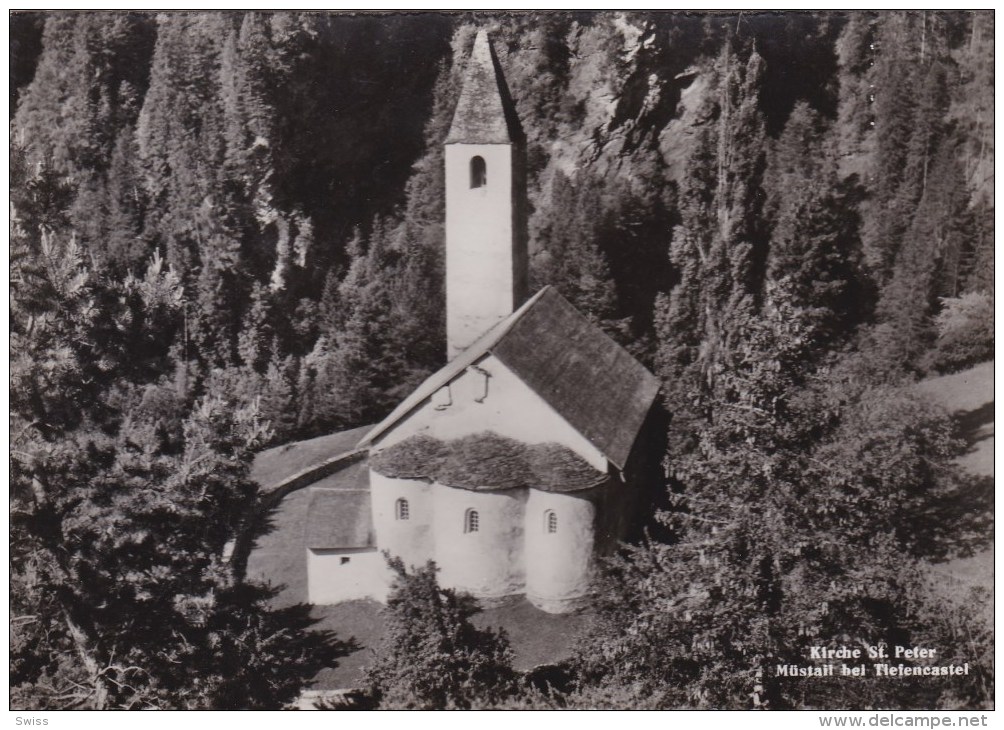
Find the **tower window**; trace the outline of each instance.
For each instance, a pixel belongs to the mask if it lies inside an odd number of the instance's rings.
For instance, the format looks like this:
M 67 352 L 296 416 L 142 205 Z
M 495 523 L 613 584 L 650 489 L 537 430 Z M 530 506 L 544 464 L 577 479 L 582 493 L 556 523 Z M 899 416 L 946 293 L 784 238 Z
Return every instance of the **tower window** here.
M 340 564 L 343 565 L 347 564 L 351 561 L 349 557 L 341 557 L 340 560 Z
M 479 188 L 485 186 L 487 182 L 487 173 L 485 160 L 480 156 L 474 156 L 470 162 L 470 188 Z
M 558 528 L 558 519 L 556 513 L 552 510 L 547 510 L 545 513 L 545 523 L 544 527 L 547 534 L 553 534 L 557 532 Z
M 464 529 L 465 533 L 479 532 L 479 516 L 477 510 L 469 509 L 465 514 L 465 520 Z
M 395 506 L 395 511 L 396 519 L 401 520 L 409 520 L 409 505 L 407 500 L 403 499 L 397 499 Z

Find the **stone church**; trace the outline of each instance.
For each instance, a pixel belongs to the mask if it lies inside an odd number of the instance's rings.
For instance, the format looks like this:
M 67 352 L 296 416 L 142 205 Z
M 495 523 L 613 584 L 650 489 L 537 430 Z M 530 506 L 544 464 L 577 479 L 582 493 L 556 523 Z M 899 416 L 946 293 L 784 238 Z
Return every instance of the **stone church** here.
M 431 376 L 381 422 L 367 431 L 352 454 L 360 471 L 359 484 L 350 489 L 325 486 L 338 460 L 298 473 L 296 487 L 310 490 L 305 540 L 309 601 L 328 604 L 359 598 L 385 599 L 391 577 L 382 552 L 400 557 L 407 566 L 436 561 L 442 586 L 470 592 L 488 607 L 525 598 L 542 610 L 556 614 L 577 609 L 586 601 L 596 557 L 608 552 L 623 538 L 641 498 L 638 471 L 646 458 L 641 437 L 658 391 L 657 379 L 550 286 L 528 296 L 525 140 L 498 61 L 485 30 L 476 36 L 457 107 L 445 142 L 447 365 Z

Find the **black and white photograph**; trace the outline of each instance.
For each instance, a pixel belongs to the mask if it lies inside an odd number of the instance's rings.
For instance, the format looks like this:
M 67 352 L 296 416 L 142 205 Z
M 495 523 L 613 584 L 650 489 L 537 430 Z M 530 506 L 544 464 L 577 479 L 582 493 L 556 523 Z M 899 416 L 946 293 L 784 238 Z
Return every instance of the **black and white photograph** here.
M 994 10 L 634 11 L 11 11 L 9 15 L 9 710 L 37 719 L 53 710 L 595 710 L 964 711 L 970 719 L 994 708 Z

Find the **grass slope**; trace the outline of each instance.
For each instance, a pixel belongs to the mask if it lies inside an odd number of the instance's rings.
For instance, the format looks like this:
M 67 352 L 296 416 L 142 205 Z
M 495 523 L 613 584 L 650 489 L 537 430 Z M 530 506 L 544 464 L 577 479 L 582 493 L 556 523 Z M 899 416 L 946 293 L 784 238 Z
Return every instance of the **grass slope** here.
M 989 362 L 952 374 L 927 379 L 918 384 L 917 388 L 955 416 L 971 449 L 958 461 L 966 470 L 980 476 L 994 476 L 993 452 L 994 438 L 994 362 Z
M 919 391 L 944 407 L 955 417 L 970 449 L 957 460 L 961 467 L 976 475 L 993 478 L 994 474 L 994 362 L 978 365 L 960 372 L 926 379 L 916 386 Z M 945 579 L 945 595 L 960 596 L 960 589 L 981 586 L 993 592 L 994 582 L 994 550 L 992 541 L 988 547 L 968 557 L 955 559 L 932 566 L 932 571 L 940 578 Z

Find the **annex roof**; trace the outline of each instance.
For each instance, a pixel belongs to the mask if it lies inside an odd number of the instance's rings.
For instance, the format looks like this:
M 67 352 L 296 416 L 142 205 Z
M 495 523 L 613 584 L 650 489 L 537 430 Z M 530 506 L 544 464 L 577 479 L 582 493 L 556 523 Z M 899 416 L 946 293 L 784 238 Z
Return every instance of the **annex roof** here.
M 422 404 L 437 391 L 487 354 L 495 356 L 620 469 L 624 468 L 637 435 L 658 392 L 659 381 L 630 354 L 578 311 L 551 286 L 544 288 L 507 318 L 498 323 L 453 360 L 426 380 L 387 417 L 363 438 L 359 447 L 368 446 Z
M 372 531 L 371 502 L 369 490 L 326 489 L 313 487 L 311 491 L 307 520 L 305 539 L 307 547 L 321 549 L 354 549 L 376 547 Z
M 499 63 L 486 31 L 482 30 L 477 33 L 466 67 L 463 84 L 450 129 L 444 143 L 508 144 L 522 140 L 523 135 L 514 106 Z

